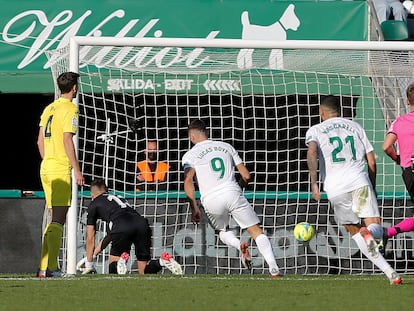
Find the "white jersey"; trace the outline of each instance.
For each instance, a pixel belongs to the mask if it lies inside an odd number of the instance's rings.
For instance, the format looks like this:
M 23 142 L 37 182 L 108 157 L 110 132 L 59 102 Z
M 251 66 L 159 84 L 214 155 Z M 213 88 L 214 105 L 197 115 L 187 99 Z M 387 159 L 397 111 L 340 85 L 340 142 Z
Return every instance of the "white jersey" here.
M 366 185 L 370 184 L 369 176 L 365 168 L 366 162 L 365 157 L 367 153 L 371 152 L 373 148 L 367 137 L 363 128 L 356 122 L 342 118 L 337 117 L 328 119 L 321 123 L 313 126 L 306 132 L 306 146 L 312 141 L 316 142 L 318 146 L 319 168 L 321 181 L 324 182 L 324 188 L 329 198 L 352 191 Z
M 221 190 L 227 187 L 240 189 L 236 181 L 234 174 L 235 166 L 243 162 L 242 161 L 236 150 L 230 144 L 220 141 L 206 140 L 196 144 L 188 151 L 184 155 L 182 159 L 182 163 L 184 170 L 189 167 L 195 168 L 200 194 L 202 197 L 217 190 Z

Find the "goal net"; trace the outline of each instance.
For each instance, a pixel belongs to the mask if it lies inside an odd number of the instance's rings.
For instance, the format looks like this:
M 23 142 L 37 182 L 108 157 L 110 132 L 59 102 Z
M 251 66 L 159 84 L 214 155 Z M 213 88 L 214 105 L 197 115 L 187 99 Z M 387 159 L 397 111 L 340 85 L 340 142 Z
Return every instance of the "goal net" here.
M 50 53 L 49 59 L 54 79 L 63 71 L 71 70 L 81 73 L 78 102 L 81 114 L 78 141 L 79 158 L 88 186 L 94 178 L 105 178 L 111 192 L 126 197 L 139 213 L 148 218 L 153 231 L 153 258 L 168 250 L 182 266 L 185 273 L 241 274 L 249 272 L 241 268 L 238 251 L 223 245 L 205 217 L 199 225 L 191 223 L 191 212 L 183 190 L 182 156 L 191 147 L 186 129 L 191 119 L 200 118 L 208 124 L 210 137 L 230 143 L 237 149 L 254 179 L 244 192 L 259 216 L 264 231 L 270 238 L 278 264 L 284 274 L 318 273 L 373 273 L 380 272 L 359 251 L 348 233 L 336 223 L 332 208 L 324 196 L 320 202 L 313 201 L 309 188 L 304 135 L 309 127 L 320 122 L 318 105 L 321 97 L 330 94 L 340 97 L 343 116 L 354 120 L 364 127 L 377 155 L 377 192 L 383 224 L 387 227 L 412 214 L 399 169 L 382 152 L 381 147 L 388 125 L 398 116 L 406 112 L 405 88 L 412 81 L 414 44 L 390 42 L 290 41 L 277 42 L 215 39 L 175 39 L 97 38 L 75 37 L 68 48 Z M 69 213 L 61 259 L 68 272 L 74 273 L 74 263 L 85 255 L 86 210 L 90 200 L 88 187 L 84 187 L 74 194 L 74 203 Z M 145 158 L 144 152 L 147 141 L 156 139 L 158 146 L 158 159 L 170 165 L 166 182 L 160 182 L 148 190 L 137 180 L 137 163 Z M 414 272 L 412 253 L 414 235 L 408 233 L 389 240 L 386 258 L 395 269 L 402 273 Z M 250 244 L 253 257 L 253 274 L 267 273 L 267 267 L 254 242 L 232 221 L 229 228 Z M 315 226 L 317 234 L 308 244 L 298 243 L 293 237 L 294 224 L 306 220 Z M 99 272 L 106 273 L 108 248 L 98 259 Z M 105 235 L 105 223 L 99 225 L 98 237 Z M 133 255 L 129 269 L 136 270 Z

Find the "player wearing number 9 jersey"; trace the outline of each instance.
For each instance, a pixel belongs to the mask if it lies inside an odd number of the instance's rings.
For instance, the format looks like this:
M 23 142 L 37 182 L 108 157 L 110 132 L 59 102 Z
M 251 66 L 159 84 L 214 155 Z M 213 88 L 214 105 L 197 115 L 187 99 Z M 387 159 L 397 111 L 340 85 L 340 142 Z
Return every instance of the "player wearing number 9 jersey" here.
M 307 156 L 307 161 L 310 177 L 312 194 L 316 200 L 320 200 L 320 192 L 317 180 L 317 169 L 319 164 L 320 178 L 329 199 L 333 206 L 337 221 L 349 232 L 363 254 L 386 274 L 392 285 L 400 284 L 402 280 L 386 261 L 379 252 L 376 240 L 382 239 L 383 229 L 380 224 L 380 216 L 375 192 L 376 164 L 373 148 L 366 135 L 365 131 L 358 123 L 340 117 L 341 106 L 340 108 L 339 98 L 332 96 L 327 96 L 320 102 L 320 115 L 323 122 L 313 126 L 307 131 L 305 143 L 308 147 Z M 361 218 L 364 222 L 366 227 L 360 226 Z M 368 174 L 365 169 L 366 162 L 368 166 Z
M 193 120 L 188 127 L 189 137 L 194 146 L 184 154 L 182 161 L 184 172 L 184 189 L 192 208 L 192 221 L 196 223 L 200 222 L 201 218 L 200 210 L 196 200 L 194 182 L 196 177 L 200 192 L 200 199 L 210 223 L 219 234 L 221 241 L 228 246 L 232 246 L 241 251 L 241 259 L 244 267 L 251 269 L 251 259 L 248 249 L 248 244 L 239 240 L 232 231 L 227 231 L 231 215 L 238 225 L 247 231 L 256 242 L 259 251 L 265 259 L 269 267 L 270 274 L 274 277 L 279 277 L 279 271 L 269 239 L 264 234 L 259 224 L 259 220 L 255 212 L 243 193 L 235 178 L 235 166 L 241 175 L 242 184 L 247 184 L 250 178 L 250 174 L 237 152 L 230 144 L 220 141 L 208 140 L 205 124 L 200 120 Z

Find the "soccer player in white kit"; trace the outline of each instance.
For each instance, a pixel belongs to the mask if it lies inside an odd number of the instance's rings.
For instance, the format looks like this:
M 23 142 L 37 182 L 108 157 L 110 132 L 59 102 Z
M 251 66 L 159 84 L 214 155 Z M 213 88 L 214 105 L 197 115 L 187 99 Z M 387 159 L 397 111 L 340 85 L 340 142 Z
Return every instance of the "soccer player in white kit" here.
M 255 241 L 259 251 L 263 256 L 268 265 L 271 276 L 275 278 L 280 276 L 279 270 L 270 241 L 259 225 L 259 220 L 251 205 L 245 197 L 234 175 L 236 167 L 241 176 L 241 183 L 247 185 L 251 175 L 243 163 L 236 150 L 228 143 L 208 139 L 205 123 L 201 120 L 194 120 L 189 124 L 188 129 L 189 138 L 194 145 L 182 158 L 182 163 L 184 170 L 184 189 L 192 208 L 192 222 L 199 223 L 201 219 L 201 213 L 195 197 L 194 179 L 196 178 L 198 183 L 201 203 L 211 224 L 218 233 L 221 241 L 225 244 L 240 250 L 242 263 L 245 268 L 251 269 L 251 258 L 248 251 L 248 244 L 239 240 L 232 231 L 227 231 L 231 215 L 240 227 L 246 230 Z
M 333 207 L 338 223 L 344 226 L 363 254 L 380 269 L 385 273 L 392 285 L 399 285 L 403 280 L 386 261 L 379 252 L 375 239 L 382 240 L 383 229 L 380 224 L 380 216 L 375 192 L 376 164 L 373 148 L 367 137 L 363 128 L 357 123 L 340 117 L 340 107 L 339 98 L 332 96 L 327 96 L 320 102 L 320 115 L 323 122 L 313 126 L 306 132 L 307 158 L 312 192 L 314 199 L 320 200 L 320 192 L 317 180 L 317 171 L 319 163 L 320 178 L 328 198 Z M 361 218 L 366 227 L 361 227 Z M 368 166 L 368 174 L 365 169 L 366 162 Z

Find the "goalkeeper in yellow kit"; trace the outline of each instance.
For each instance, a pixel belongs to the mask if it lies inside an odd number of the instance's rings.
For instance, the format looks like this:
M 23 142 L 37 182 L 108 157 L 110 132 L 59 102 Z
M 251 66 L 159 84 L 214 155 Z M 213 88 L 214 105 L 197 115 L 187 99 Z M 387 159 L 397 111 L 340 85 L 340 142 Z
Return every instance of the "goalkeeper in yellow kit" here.
M 72 102 L 77 92 L 79 74 L 72 72 L 64 72 L 57 79 L 57 83 L 62 95 L 56 100 L 45 108 L 41 116 L 37 144 L 42 160 L 40 170 L 40 176 L 46 200 L 46 204 L 49 209 L 51 217 L 51 221 L 47 226 L 43 234 L 43 239 L 40 263 L 37 276 L 41 278 L 46 277 L 62 277 L 63 273 L 58 269 L 58 258 L 63 232 L 63 227 L 66 221 L 66 216 L 68 209 L 71 204 L 72 187 L 71 174 L 71 169 L 73 169 L 75 178 L 78 185 L 84 185 L 84 178 L 80 169 L 73 140 L 73 136 L 77 133 L 78 125 L 79 111 L 77 105 Z

